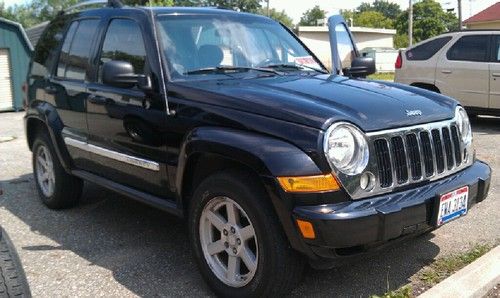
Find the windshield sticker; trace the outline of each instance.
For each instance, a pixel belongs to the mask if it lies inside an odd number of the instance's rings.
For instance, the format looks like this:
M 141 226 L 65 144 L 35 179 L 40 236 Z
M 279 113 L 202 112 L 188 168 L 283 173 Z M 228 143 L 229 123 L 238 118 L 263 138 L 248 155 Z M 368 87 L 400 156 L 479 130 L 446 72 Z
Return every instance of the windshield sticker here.
M 301 65 L 303 65 L 313 67 L 319 67 L 318 63 L 316 62 L 312 56 L 304 56 L 302 57 L 295 57 L 294 62 L 295 63 Z

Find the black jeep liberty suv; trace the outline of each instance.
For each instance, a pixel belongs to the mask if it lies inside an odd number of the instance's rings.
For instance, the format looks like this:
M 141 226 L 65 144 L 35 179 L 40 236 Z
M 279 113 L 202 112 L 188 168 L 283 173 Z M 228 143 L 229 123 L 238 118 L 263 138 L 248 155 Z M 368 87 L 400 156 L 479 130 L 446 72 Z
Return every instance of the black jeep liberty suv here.
M 362 78 L 374 71 L 374 60 L 360 56 L 345 22 L 336 15 L 329 20 L 333 70 L 329 72 L 307 47 L 286 27 L 266 17 L 215 8 L 179 8 L 123 7 L 115 0 L 104 7 L 90 8 L 80 5 L 62 13 L 49 24 L 36 47 L 27 82 L 26 134 L 33 157 L 34 176 L 40 197 L 49 208 L 66 208 L 78 203 L 84 179 L 186 219 L 193 253 L 204 278 L 216 294 L 223 296 L 272 296 L 287 293 L 298 282 L 306 262 L 318 268 L 327 268 L 339 261 L 388 243 L 431 230 L 455 218 L 465 215 L 471 206 L 487 197 L 490 180 L 490 167 L 474 157 L 471 128 L 466 112 L 455 100 L 426 90 L 387 82 L 370 81 Z

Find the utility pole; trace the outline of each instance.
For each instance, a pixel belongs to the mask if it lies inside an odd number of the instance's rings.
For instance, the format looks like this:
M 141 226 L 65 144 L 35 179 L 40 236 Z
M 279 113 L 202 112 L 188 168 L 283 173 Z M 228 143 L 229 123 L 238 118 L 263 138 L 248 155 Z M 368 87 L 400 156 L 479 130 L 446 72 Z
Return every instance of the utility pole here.
M 459 31 L 463 30 L 462 29 L 462 11 L 461 0 L 457 0 L 458 2 L 458 17 Z
M 413 34 L 413 13 L 412 0 L 409 0 L 409 8 L 408 25 L 408 30 L 409 42 L 409 46 L 412 46 Z
M 270 0 L 266 0 L 267 4 L 267 16 L 270 17 Z

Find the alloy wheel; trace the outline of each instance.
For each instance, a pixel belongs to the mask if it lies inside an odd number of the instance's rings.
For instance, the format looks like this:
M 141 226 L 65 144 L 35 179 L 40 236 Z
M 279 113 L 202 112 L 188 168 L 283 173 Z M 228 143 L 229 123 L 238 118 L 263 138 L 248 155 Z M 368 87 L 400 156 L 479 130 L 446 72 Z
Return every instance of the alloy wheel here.
M 249 218 L 241 206 L 233 200 L 227 197 L 214 197 L 207 203 L 202 212 L 199 225 L 200 241 L 205 259 L 213 273 L 225 284 L 232 287 L 242 287 L 249 283 L 255 275 L 258 264 L 258 246 L 256 234 L 253 226 Z
M 36 167 L 35 167 L 37 182 L 42 192 L 45 197 L 49 197 L 53 195 L 55 186 L 55 179 L 54 168 L 51 154 L 48 148 L 44 145 L 40 145 L 36 152 Z

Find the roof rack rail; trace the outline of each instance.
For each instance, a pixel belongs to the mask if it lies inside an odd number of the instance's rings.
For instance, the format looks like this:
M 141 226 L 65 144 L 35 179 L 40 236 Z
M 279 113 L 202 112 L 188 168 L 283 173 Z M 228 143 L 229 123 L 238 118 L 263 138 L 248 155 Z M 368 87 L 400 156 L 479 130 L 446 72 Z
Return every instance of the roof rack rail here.
M 105 7 L 120 8 L 124 6 L 122 2 L 119 0 L 90 0 L 88 1 L 81 2 L 77 4 L 76 4 L 65 9 L 60 11 L 59 14 L 63 14 L 66 13 L 88 6 L 100 5 L 100 4 Z

